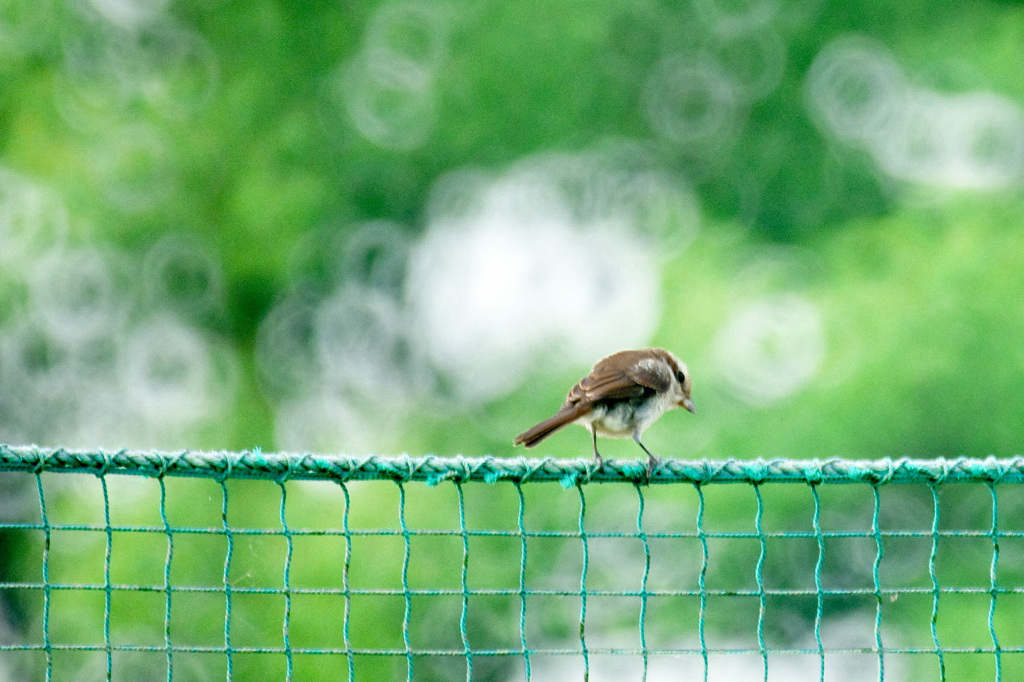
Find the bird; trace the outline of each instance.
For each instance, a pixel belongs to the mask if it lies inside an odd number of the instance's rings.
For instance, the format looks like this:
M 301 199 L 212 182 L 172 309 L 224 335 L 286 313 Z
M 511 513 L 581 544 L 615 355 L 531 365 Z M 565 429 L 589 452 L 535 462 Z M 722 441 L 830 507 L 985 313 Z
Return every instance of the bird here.
M 667 411 L 681 407 L 694 414 L 696 409 L 691 398 L 692 381 L 687 366 L 672 353 L 659 347 L 619 351 L 598 361 L 587 376 L 583 378 L 568 392 L 565 402 L 554 415 L 515 437 L 513 444 L 531 448 L 556 431 L 571 423 L 583 425 L 591 431 L 594 459 L 599 470 L 604 464 L 597 447 L 597 437 L 625 438 L 630 437 L 641 447 L 648 457 L 647 475 L 650 480 L 658 460 L 641 441 L 642 432 Z

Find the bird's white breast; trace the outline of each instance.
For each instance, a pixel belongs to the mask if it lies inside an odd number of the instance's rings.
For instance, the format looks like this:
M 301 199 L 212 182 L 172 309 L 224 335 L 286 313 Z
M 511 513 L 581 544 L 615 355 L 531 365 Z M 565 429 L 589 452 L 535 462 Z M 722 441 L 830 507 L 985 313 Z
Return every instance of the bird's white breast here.
M 615 438 L 630 438 L 635 428 L 640 434 L 663 414 L 677 405 L 672 394 L 658 394 L 643 402 L 638 404 L 630 404 L 624 401 L 610 406 L 598 405 L 589 413 L 579 418 L 576 423 L 586 426 L 593 424 L 596 428 L 598 435 Z

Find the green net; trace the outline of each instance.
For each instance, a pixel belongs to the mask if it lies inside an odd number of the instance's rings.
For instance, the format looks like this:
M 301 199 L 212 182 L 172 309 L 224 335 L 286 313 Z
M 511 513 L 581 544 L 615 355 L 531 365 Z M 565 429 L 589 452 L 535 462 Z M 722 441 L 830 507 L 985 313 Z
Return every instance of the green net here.
M 346 457 L 216 452 L 108 452 L 0 446 L 0 536 L 4 624 L 0 629 L 0 675 L 15 679 L 416 679 L 587 679 L 822 680 L 1021 679 L 1024 674 L 1024 489 L 1024 459 L 880 460 L 664 461 L 647 486 L 644 461 L 609 462 L 598 472 L 589 461 L 476 458 Z

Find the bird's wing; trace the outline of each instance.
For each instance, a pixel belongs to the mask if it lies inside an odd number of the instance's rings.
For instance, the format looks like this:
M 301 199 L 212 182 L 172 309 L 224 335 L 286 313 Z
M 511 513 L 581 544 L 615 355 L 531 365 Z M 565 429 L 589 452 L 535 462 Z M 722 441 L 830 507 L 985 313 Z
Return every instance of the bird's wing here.
M 604 400 L 627 399 L 635 399 L 653 391 L 663 391 L 669 389 L 672 379 L 663 371 L 658 371 L 659 365 L 654 362 L 644 362 L 648 357 L 636 351 L 626 351 L 605 359 L 596 364 L 589 375 L 580 380 L 568 393 L 563 409 L 580 404 L 589 405 Z
M 647 359 L 633 365 L 628 372 L 629 377 L 637 383 L 658 392 L 668 391 L 673 381 L 672 371 L 666 363 Z

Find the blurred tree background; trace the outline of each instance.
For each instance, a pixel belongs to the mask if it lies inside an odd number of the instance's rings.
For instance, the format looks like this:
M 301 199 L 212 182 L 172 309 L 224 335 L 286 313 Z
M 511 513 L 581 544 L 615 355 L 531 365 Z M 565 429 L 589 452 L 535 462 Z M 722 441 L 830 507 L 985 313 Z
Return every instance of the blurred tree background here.
M 819 0 L 598 0 L 594 2 L 366 2 L 250 0 L 4 0 L 0 16 L 0 441 L 49 445 L 517 456 L 512 437 L 551 413 L 592 362 L 615 349 L 652 344 L 670 348 L 690 364 L 699 416 L 669 414 L 644 438 L 655 454 L 681 458 L 1006 456 L 1018 453 L 1024 367 L 1024 195 L 1024 6 L 1016 2 L 823 2 Z M 554 436 L 531 455 L 589 457 L 589 437 L 574 427 Z M 610 442 L 605 456 L 636 457 L 633 443 Z M 9 515 L 38 515 L 33 496 Z
M 197 447 L 511 455 L 510 437 L 557 406 L 564 390 L 600 355 L 627 345 L 670 346 L 693 366 L 702 417 L 652 431 L 663 451 L 682 456 L 893 455 L 1009 454 L 1016 450 L 1017 387 L 1024 365 L 1017 272 L 1024 254 L 1018 223 L 1024 156 L 1020 6 L 985 2 L 965 14 L 951 3 L 847 4 L 836 8 L 819 2 L 565 3 L 509 7 L 494 3 L 251 3 L 81 0 L 73 3 L 8 1 L 3 14 L 2 187 L 3 397 L 0 431 L 6 441 L 74 445 Z M 574 437 L 558 436 L 547 452 L 574 455 Z

